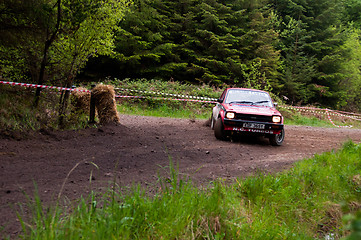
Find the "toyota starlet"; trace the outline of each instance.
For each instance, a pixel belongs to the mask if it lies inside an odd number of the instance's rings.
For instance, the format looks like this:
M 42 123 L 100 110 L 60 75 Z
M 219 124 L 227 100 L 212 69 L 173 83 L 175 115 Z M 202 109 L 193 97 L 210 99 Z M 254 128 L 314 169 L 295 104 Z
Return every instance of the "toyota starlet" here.
M 268 92 L 254 89 L 240 88 L 227 88 L 223 92 L 212 112 L 211 119 L 211 127 L 214 131 L 215 137 L 221 140 L 225 140 L 236 133 L 243 134 L 248 134 L 267 137 L 270 141 L 271 145 L 278 146 L 282 145 L 285 135 L 283 120 L 281 113 L 276 108 Z

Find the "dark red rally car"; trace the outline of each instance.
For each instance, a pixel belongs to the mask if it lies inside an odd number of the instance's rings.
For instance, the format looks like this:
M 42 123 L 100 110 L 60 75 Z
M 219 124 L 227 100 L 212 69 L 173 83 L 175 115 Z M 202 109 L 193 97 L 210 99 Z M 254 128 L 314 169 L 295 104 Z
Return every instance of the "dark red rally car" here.
M 227 88 L 222 94 L 213 110 L 211 118 L 211 127 L 214 131 L 216 139 L 224 140 L 235 133 L 249 134 L 268 137 L 272 145 L 279 146 L 283 143 L 285 135 L 282 115 L 276 108 L 270 96 L 267 92 L 253 89 L 239 88 Z

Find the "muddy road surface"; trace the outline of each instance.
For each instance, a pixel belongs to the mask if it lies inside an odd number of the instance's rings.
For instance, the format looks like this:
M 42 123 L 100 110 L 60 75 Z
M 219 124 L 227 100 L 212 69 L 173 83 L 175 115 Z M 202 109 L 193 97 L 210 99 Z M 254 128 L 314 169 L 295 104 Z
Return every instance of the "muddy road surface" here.
M 320 128 L 299 126 L 285 126 L 286 138 L 283 146 L 277 147 L 269 145 L 268 139 L 259 139 L 245 138 L 234 141 L 222 141 L 216 140 L 212 131 L 205 120 L 176 119 L 121 115 L 121 124 L 76 131 L 53 132 L 45 131 L 27 137 L 17 136 L 11 138 L 6 136 L 0 136 L 0 236 L 17 236 L 21 230 L 16 215 L 18 204 L 26 202 L 24 192 L 30 196 L 34 195 L 34 183 L 36 183 L 39 194 L 44 204 L 51 204 L 61 191 L 61 202 L 65 199 L 72 201 L 92 190 L 103 191 L 115 182 L 123 188 L 138 183 L 149 188 L 156 188 L 158 174 L 167 176 L 170 159 L 179 166 L 179 173 L 185 177 L 190 177 L 195 184 L 207 185 L 213 180 L 220 178 L 231 180 L 235 178 L 248 176 L 258 171 L 272 172 L 279 171 L 291 167 L 293 163 L 320 153 L 340 148 L 344 142 L 350 139 L 358 143 L 361 139 L 361 129 Z

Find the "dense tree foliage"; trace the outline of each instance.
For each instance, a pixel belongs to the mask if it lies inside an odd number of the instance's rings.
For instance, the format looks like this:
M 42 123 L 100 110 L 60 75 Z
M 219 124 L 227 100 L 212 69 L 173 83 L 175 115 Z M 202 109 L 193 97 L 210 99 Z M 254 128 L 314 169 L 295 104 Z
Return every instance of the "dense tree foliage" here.
M 271 2 L 280 20 L 278 27 L 282 44 L 280 49 L 284 58 L 283 67 L 284 72 L 282 79 L 284 86 L 282 90 L 283 94 L 289 96 L 293 102 L 316 103 L 331 106 L 345 106 L 347 100 L 352 105 L 359 104 L 354 101 L 347 92 L 359 85 L 360 78 L 356 74 L 351 74 L 359 71 L 360 67 L 356 62 L 352 65 L 345 64 L 345 62 L 353 61 L 358 61 L 356 56 L 358 49 L 359 40 L 350 23 L 350 19 L 357 19 L 350 10 L 347 11 L 350 5 L 356 5 L 357 1 L 319 0 L 295 0 L 289 1 L 278 0 Z M 351 37 L 354 41 L 354 48 L 348 44 Z
M 4 78 L 15 81 L 23 81 L 30 78 L 34 82 L 41 84 L 45 81 L 51 81 L 68 87 L 72 85 L 73 78 L 84 65 L 91 56 L 112 54 L 114 42 L 114 31 L 122 17 L 128 0 L 5 0 L 0 3 L 0 33 L 1 37 L 0 52 L 0 73 Z
M 125 1 L 111 0 L 63 0 L 59 30 L 55 32 L 57 21 L 57 9 L 55 0 L 29 0 L 25 1 L 3 0 L 0 4 L 0 70 L 3 77 L 11 80 L 36 82 L 39 77 L 41 62 L 44 57 L 44 45 L 54 31 L 57 36 L 49 49 L 45 75 L 46 81 L 60 81 L 68 85 L 80 70 L 86 65 L 85 76 L 112 76 L 120 78 L 154 78 L 192 83 L 196 84 L 205 83 L 217 86 L 227 85 L 258 88 L 270 90 L 286 99 L 293 104 L 313 104 L 355 110 L 361 110 L 361 95 L 360 54 L 361 0 L 195 0 L 134 0 L 131 6 L 124 9 Z M 90 46 L 89 41 L 98 43 Z M 123 12 L 125 17 L 119 22 Z
M 204 82 L 219 85 L 245 83 L 249 77 L 261 76 L 259 81 L 265 86 L 268 78 L 272 80 L 276 79 L 279 62 L 279 53 L 272 44 L 277 41 L 277 34 L 272 28 L 272 18 L 271 11 L 263 8 L 263 3 L 251 3 L 236 1 L 192 0 L 172 1 L 138 0 L 127 13 L 124 20 L 120 25 L 122 29 L 117 36 L 117 57 L 120 75 L 126 77 L 138 77 L 172 79 L 190 82 Z

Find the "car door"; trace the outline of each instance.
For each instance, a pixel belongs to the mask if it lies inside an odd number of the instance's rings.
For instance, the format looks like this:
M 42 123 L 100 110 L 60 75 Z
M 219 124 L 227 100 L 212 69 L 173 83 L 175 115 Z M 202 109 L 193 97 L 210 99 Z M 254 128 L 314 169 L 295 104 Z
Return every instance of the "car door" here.
M 224 91 L 221 96 L 218 100 L 218 102 L 214 108 L 213 107 L 212 115 L 214 122 L 216 121 L 219 115 L 219 113 L 222 107 L 222 103 L 224 100 L 228 89 L 224 90 Z

